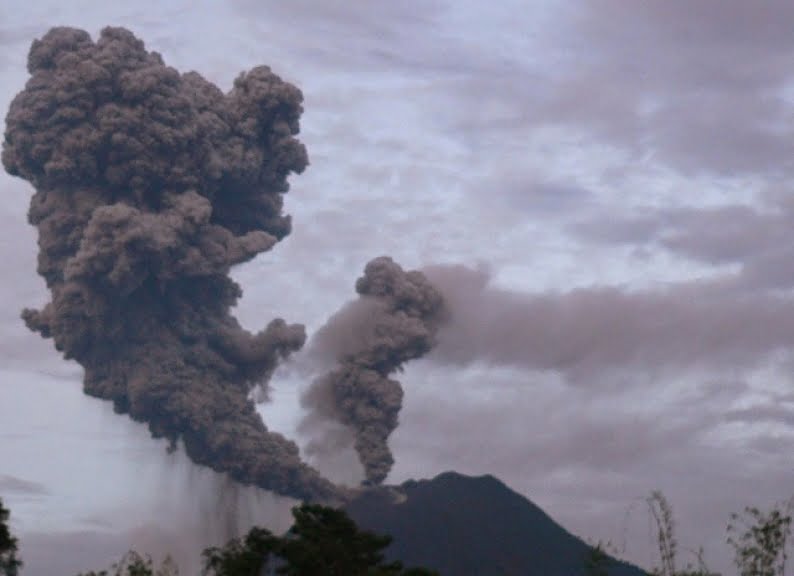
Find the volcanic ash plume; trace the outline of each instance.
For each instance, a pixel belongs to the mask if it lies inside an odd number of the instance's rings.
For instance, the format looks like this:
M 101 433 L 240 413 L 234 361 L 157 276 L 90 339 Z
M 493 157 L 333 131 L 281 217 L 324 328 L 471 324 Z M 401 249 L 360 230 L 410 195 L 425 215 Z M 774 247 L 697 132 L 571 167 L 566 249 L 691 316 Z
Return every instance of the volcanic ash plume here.
M 332 317 L 318 332 L 313 341 L 313 349 L 321 355 L 333 356 L 338 363 L 337 367 L 314 382 L 303 399 L 304 406 L 311 410 L 307 422 L 327 420 L 340 422 L 354 432 L 354 446 L 364 467 L 367 481 L 376 484 L 382 482 L 388 474 L 394 461 L 387 443 L 388 437 L 397 425 L 403 394 L 400 382 L 389 378 L 390 374 L 401 369 L 406 361 L 423 356 L 434 346 L 436 332 L 443 318 L 444 308 L 442 296 L 420 271 L 405 271 L 389 257 L 381 257 L 368 262 L 362 277 L 356 281 L 356 290 L 361 298 L 350 303 Z
M 706 370 L 713 374 L 725 373 L 732 376 L 759 366 L 782 351 L 791 350 L 794 340 L 794 311 L 789 294 L 771 295 L 762 291 L 746 292 L 730 277 L 693 281 L 642 290 L 629 290 L 610 286 L 581 288 L 565 292 L 518 292 L 496 287 L 488 270 L 456 266 L 433 266 L 423 271 L 443 295 L 449 318 L 438 335 L 439 345 L 433 350 L 432 361 L 465 367 L 474 363 L 513 367 L 524 370 L 561 373 L 569 383 L 590 386 L 599 378 L 608 380 L 616 373 L 663 374 L 670 377 Z
M 58 350 L 84 367 L 87 394 L 113 401 L 116 410 L 148 424 L 153 435 L 182 441 L 191 459 L 239 480 L 297 498 L 332 498 L 336 488 L 300 460 L 296 444 L 266 429 L 248 396 L 253 385 L 266 384 L 278 361 L 304 345 L 304 328 L 277 319 L 256 335 L 245 331 L 229 313 L 242 291 L 228 276 L 230 268 L 267 250 L 290 232 L 290 219 L 282 214 L 282 195 L 288 191 L 287 175 L 301 172 L 308 164 L 305 148 L 296 138 L 303 94 L 263 66 L 240 75 L 227 95 L 194 72 L 179 74 L 126 29 L 105 28 L 95 43 L 85 31 L 57 27 L 32 44 L 28 59 L 29 81 L 12 103 L 7 116 L 2 158 L 6 171 L 29 181 L 35 188 L 28 217 L 39 233 L 38 269 L 51 293 L 51 301 L 41 310 L 24 310 L 23 317 L 30 328 L 52 338 Z

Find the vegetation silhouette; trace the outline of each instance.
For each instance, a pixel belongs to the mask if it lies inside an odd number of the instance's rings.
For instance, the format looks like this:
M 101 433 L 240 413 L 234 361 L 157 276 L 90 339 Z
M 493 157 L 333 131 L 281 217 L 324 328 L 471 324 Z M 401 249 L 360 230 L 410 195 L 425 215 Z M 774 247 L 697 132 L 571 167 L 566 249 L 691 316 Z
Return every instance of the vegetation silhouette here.
M 401 561 L 389 560 L 385 552 L 392 541 L 392 537 L 361 529 L 345 510 L 305 503 L 293 509 L 294 524 L 285 534 L 278 536 L 261 527 L 255 527 L 242 537 L 230 540 L 225 546 L 207 548 L 203 553 L 203 576 L 439 576 L 439 572 L 425 568 L 405 568 Z M 785 502 L 773 504 L 767 511 L 752 506 L 730 516 L 727 541 L 734 549 L 737 576 L 786 576 L 788 554 L 794 520 L 794 497 Z M 697 563 L 681 569 L 677 568 L 677 541 L 672 507 L 662 492 L 654 491 L 644 500 L 655 527 L 660 564 L 646 573 L 650 576 L 713 576 L 703 559 L 703 549 L 696 551 Z M 169 556 L 157 567 L 149 556 L 130 551 L 108 570 L 82 573 L 76 576 L 179 576 L 179 569 Z M 588 547 L 577 572 L 587 576 L 607 576 L 628 566 L 615 558 L 619 554 L 612 543 L 599 543 Z M 11 533 L 8 522 L 10 513 L 0 498 L 0 576 L 18 576 L 23 563 L 17 555 L 17 540 Z M 500 574 L 512 574 L 510 570 L 492 567 Z M 486 483 L 494 484 L 489 476 Z M 443 536 L 437 532 L 437 540 Z
M 7 576 L 17 576 L 23 564 L 21 560 L 17 556 L 17 539 L 11 534 L 8 522 L 10 516 L 10 512 L 3 504 L 2 498 L 0 498 L 0 574 Z
M 734 548 L 734 563 L 738 571 L 736 576 L 786 576 L 786 566 L 794 516 L 794 496 L 787 501 L 775 503 L 766 511 L 753 507 L 745 507 L 741 513 L 732 513 L 727 528 L 727 543 Z M 677 567 L 678 542 L 675 533 L 675 524 L 671 505 L 662 492 L 657 490 L 644 499 L 648 512 L 656 531 L 656 543 L 659 554 L 659 565 L 650 569 L 649 576 L 716 576 L 709 569 L 705 561 L 703 547 L 692 551 L 696 557 L 696 563 L 688 563 L 682 570 Z M 618 553 L 610 543 L 593 546 L 587 561 L 588 576 L 601 576 L 609 558 L 605 552 Z
M 211 547 L 203 551 L 203 576 L 259 576 L 263 575 L 309 576 L 439 576 L 437 572 L 421 568 L 404 568 L 400 561 L 385 561 L 383 551 L 391 543 L 391 537 L 359 529 L 343 510 L 314 504 L 303 504 L 293 508 L 294 525 L 281 537 L 261 527 L 254 527 L 243 537 L 230 540 L 224 547 Z M 178 568 L 169 557 L 159 566 L 155 566 L 150 557 L 131 551 L 109 570 L 84 573 L 77 576 L 178 576 Z

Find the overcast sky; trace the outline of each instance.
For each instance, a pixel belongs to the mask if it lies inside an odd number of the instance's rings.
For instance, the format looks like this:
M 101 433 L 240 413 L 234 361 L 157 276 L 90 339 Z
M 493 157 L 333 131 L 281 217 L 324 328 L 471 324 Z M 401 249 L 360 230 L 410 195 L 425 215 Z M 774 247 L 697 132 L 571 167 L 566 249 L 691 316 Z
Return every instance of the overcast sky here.
M 389 482 L 432 476 L 446 470 L 495 474 L 582 538 L 627 543 L 626 556 L 649 565 L 653 537 L 637 500 L 660 488 L 674 506 L 682 547 L 704 546 L 712 568 L 729 572 L 731 552 L 723 543 L 728 515 L 748 504 L 763 506 L 794 495 L 794 354 L 794 243 L 788 241 L 794 222 L 792 134 L 794 93 L 794 2 L 741 0 L 553 2 L 242 0 L 105 1 L 1 0 L 0 5 L 0 110 L 25 86 L 27 47 L 53 25 L 80 26 L 95 36 L 104 25 L 125 25 L 179 71 L 195 70 L 227 91 L 237 73 L 262 63 L 302 89 L 306 101 L 301 133 L 312 163 L 293 183 L 286 202 L 294 232 L 270 252 L 234 272 L 245 293 L 236 313 L 244 327 L 259 329 L 275 316 L 306 324 L 309 334 L 353 295 L 353 285 L 368 259 L 387 253 L 408 269 L 450 263 L 464 267 L 445 280 L 460 290 L 459 314 L 434 354 L 407 367 L 401 424 L 391 439 L 396 461 Z M 0 495 L 9 503 L 32 570 L 58 561 L 41 550 L 104 541 L 108 550 L 149 523 L 174 532 L 201 521 L 232 489 L 150 438 L 145 428 L 113 413 L 110 405 L 81 395 L 81 367 L 61 360 L 50 344 L 25 329 L 18 312 L 47 301 L 43 282 L 36 274 L 36 234 L 24 219 L 32 188 L 0 173 L 0 260 L 6 265 L 0 291 Z M 300 355 L 273 378 L 272 402 L 261 409 L 268 425 L 298 440 L 299 392 L 305 385 Z M 284 524 L 283 508 L 259 493 L 233 494 L 242 507 L 256 501 L 265 512 L 241 520 Z M 315 463 L 338 480 L 354 480 L 347 458 Z

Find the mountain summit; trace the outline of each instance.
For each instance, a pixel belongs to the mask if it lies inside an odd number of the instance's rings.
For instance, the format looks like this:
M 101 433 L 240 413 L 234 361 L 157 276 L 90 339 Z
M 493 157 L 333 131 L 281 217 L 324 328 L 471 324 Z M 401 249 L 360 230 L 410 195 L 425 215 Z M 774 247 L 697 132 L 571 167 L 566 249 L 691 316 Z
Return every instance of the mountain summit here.
M 585 565 L 591 549 L 587 544 L 564 529 L 537 506 L 491 475 L 472 477 L 453 472 L 445 472 L 430 480 L 408 481 L 396 487 L 367 490 L 347 506 L 347 512 L 362 528 L 393 536 L 393 541 L 387 552 L 388 558 L 402 561 L 407 566 L 422 566 L 437 570 L 444 576 L 577 576 L 586 574 Z M 615 560 L 609 564 L 608 576 L 646 576 L 645 572 L 634 566 Z

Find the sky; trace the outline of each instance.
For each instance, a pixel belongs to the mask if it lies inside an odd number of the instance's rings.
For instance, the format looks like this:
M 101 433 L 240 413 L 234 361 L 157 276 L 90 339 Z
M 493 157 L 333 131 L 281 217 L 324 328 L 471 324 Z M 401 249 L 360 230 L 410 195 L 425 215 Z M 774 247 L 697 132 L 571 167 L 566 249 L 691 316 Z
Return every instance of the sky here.
M 794 93 L 792 3 L 775 0 L 759 4 L 736 0 L 539 2 L 409 1 L 403 2 L 192 0 L 126 3 L 1 0 L 0 5 L 0 110 L 25 86 L 28 45 L 55 24 L 81 27 L 95 37 L 105 25 L 125 26 L 182 73 L 194 69 L 226 91 L 241 71 L 264 63 L 305 94 L 300 137 L 309 150 L 310 168 L 292 179 L 285 210 L 293 217 L 293 232 L 271 251 L 233 271 L 245 294 L 234 313 L 245 327 L 256 331 L 276 316 L 305 324 L 310 335 L 348 300 L 367 260 L 387 253 L 405 268 L 454 269 L 436 279 L 455 293 L 457 314 L 432 354 L 406 366 L 404 406 L 391 445 L 396 461 L 388 482 L 433 476 L 446 470 L 497 476 L 539 505 L 566 528 L 589 541 L 612 540 L 630 560 L 653 563 L 653 539 L 641 499 L 661 489 L 672 504 L 682 548 L 703 548 L 710 567 L 730 574 L 731 550 L 723 543 L 729 514 L 749 505 L 766 506 L 794 495 L 794 467 L 788 456 L 794 443 L 794 295 L 793 248 L 786 239 L 794 221 L 792 138 Z M 237 489 L 150 438 L 146 429 L 81 392 L 82 368 L 63 359 L 18 319 L 21 308 L 41 305 L 49 298 L 36 270 L 36 235 L 25 216 L 32 191 L 26 181 L 0 174 L 0 255 L 6 278 L 0 287 L 0 494 L 10 506 L 31 576 L 57 568 L 99 569 L 107 559 L 95 550 L 155 541 L 159 531 L 185 534 L 234 500 L 234 523 L 288 524 L 288 502 L 253 490 Z M 270 402 L 259 408 L 267 425 L 299 441 L 300 393 L 307 385 L 300 353 L 274 375 Z M 334 480 L 355 482 L 359 474 L 349 454 L 313 462 Z M 98 566 L 46 551 L 75 549 Z

